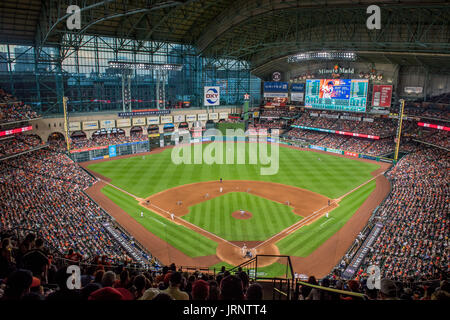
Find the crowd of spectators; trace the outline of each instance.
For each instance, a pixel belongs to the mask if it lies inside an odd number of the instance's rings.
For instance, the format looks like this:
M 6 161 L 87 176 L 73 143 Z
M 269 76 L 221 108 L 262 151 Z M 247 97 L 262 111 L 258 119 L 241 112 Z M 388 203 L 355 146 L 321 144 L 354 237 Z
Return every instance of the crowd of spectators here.
M 3 123 L 17 121 L 28 120 L 33 119 L 38 117 L 38 114 L 34 111 L 32 109 L 29 105 L 25 104 L 12 95 L 6 92 L 2 89 L 0 89 L 0 123 Z
M 0 140 L 0 158 L 1 158 L 19 153 L 29 150 L 31 150 L 43 144 L 39 136 L 32 134 L 22 135 L 18 135 L 10 136 Z
M 419 127 L 413 134 L 412 132 L 412 137 L 417 140 L 432 144 L 449 149 L 450 149 L 450 138 L 449 140 L 450 135 L 449 131 L 440 130 L 434 129 L 429 129 L 421 128 Z
M 389 137 L 394 135 L 397 125 L 396 120 L 387 118 L 374 118 L 374 122 L 352 120 L 348 119 L 342 119 L 330 118 L 323 116 L 313 116 L 308 112 L 304 112 L 294 123 L 294 125 L 298 125 L 319 128 L 358 133 L 383 137 Z M 407 121 L 403 125 L 408 126 Z
M 94 202 L 82 191 L 96 180 L 84 171 L 64 154 L 52 152 L 45 148 L 0 162 L 0 191 L 2 195 L 0 202 L 0 230 L 18 227 L 35 230 L 40 230 L 40 236 L 56 250 L 64 252 L 72 248 L 86 258 L 91 258 L 97 255 L 106 256 L 113 261 L 129 261 L 130 257 L 104 228 L 102 224 L 110 219 L 95 202 Z
M 337 149 L 339 149 L 342 144 L 349 139 L 349 137 L 341 135 L 331 134 L 325 134 L 325 137 L 319 141 L 321 142 L 317 143 L 321 146 L 326 147 Z
M 22 243 L 15 243 L 9 238 L 3 238 L 1 244 L 0 271 L 7 271 L 0 274 L 0 301 L 22 300 L 75 301 L 91 300 L 98 301 L 133 300 L 152 300 L 159 301 L 182 300 L 207 301 L 228 300 L 264 300 L 263 287 L 257 283 L 250 283 L 248 274 L 240 270 L 232 274 L 224 268 L 216 275 L 196 271 L 192 273 L 184 272 L 173 264 L 163 267 L 160 271 L 141 270 L 122 265 L 114 266 L 102 260 L 97 260 L 95 264 L 80 264 L 78 254 L 71 250 L 67 252 L 66 259 L 70 260 L 70 264 L 80 265 L 80 282 L 77 288 L 73 282 L 73 288 L 68 288 L 68 280 L 71 274 L 67 272 L 67 263 L 61 264 L 58 260 L 51 257 L 45 248 L 43 239 L 29 233 Z
M 297 115 L 299 111 L 295 110 L 290 110 L 286 108 L 282 108 L 284 109 L 265 109 L 260 113 L 260 117 L 271 117 L 275 118 L 284 117 L 293 117 Z
M 375 219 L 383 224 L 383 228 L 377 240 L 371 247 L 357 274 L 361 276 L 369 265 L 376 265 L 380 267 L 382 276 L 404 282 L 425 281 L 436 278 L 441 274 L 449 272 L 450 265 L 448 248 L 450 223 L 449 216 L 449 173 L 450 163 L 449 152 L 435 148 L 422 149 L 404 156 L 394 168 L 387 174 L 387 178 L 391 181 L 392 189 L 387 199 L 376 212 Z
M 91 136 L 93 137 L 91 139 L 81 138 L 72 139 L 71 149 L 78 149 L 94 147 L 103 146 L 113 145 L 132 142 L 146 141 L 148 138 L 143 135 L 135 134 L 132 136 L 127 136 L 124 134 L 106 134 L 102 135 Z
M 311 285 L 319 285 L 326 288 L 347 291 L 356 294 L 364 294 L 365 298 L 338 293 L 331 291 L 323 290 L 306 285 L 300 286 L 299 300 L 345 301 L 355 301 L 364 299 L 371 300 L 403 300 L 407 301 L 426 300 L 450 300 L 450 287 L 446 276 L 442 274 L 426 282 L 404 282 L 385 277 L 380 280 L 379 290 L 376 288 L 370 289 L 367 283 L 367 278 L 355 279 L 346 281 L 334 276 L 328 277 L 318 280 L 314 276 L 310 276 L 306 282 Z
M 391 138 L 384 138 L 386 139 L 374 140 L 363 152 L 369 155 L 378 155 L 376 156 L 387 154 L 393 152 L 395 148 L 395 144 L 393 139 Z

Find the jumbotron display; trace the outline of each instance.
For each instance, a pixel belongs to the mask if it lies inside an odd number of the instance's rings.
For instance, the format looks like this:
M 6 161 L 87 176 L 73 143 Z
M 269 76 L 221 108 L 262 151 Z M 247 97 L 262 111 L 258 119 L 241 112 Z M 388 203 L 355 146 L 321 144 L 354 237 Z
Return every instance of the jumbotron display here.
M 350 79 L 314 79 L 306 81 L 306 90 L 305 107 L 309 108 L 339 111 L 365 112 L 366 108 L 368 87 L 368 80 Z

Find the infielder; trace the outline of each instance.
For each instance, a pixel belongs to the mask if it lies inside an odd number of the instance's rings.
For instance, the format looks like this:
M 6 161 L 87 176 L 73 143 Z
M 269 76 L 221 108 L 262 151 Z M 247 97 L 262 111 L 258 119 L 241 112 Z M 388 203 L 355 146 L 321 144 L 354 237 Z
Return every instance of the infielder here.
M 142 216 L 140 217 L 143 217 L 143 213 L 142 210 L 140 215 Z
M 240 212 L 241 216 L 243 216 L 245 212 L 245 211 L 241 209 Z
M 172 213 L 170 213 L 171 219 L 174 220 L 174 214 Z
M 223 189 L 221 186 L 220 191 L 221 194 L 223 190 Z

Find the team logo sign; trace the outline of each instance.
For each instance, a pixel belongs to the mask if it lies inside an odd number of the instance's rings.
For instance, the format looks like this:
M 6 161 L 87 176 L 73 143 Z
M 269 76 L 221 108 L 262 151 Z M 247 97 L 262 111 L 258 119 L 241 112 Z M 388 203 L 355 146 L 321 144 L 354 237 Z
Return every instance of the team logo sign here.
M 273 73 L 272 76 L 272 80 L 275 81 L 280 81 L 281 79 L 281 73 L 277 71 Z
M 205 106 L 220 105 L 220 87 L 218 86 L 205 86 L 204 89 L 204 104 Z

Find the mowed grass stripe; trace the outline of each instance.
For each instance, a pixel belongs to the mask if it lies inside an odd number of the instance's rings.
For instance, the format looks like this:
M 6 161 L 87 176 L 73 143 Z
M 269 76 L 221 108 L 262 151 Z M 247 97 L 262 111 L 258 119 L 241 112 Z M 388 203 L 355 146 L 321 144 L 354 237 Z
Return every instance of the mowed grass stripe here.
M 191 257 L 195 257 L 216 254 L 217 243 L 183 226 L 178 225 L 139 205 L 137 200 L 130 196 L 110 186 L 105 186 L 101 191 L 109 198 L 126 212 L 134 219 L 155 235 L 186 254 Z M 140 211 L 144 212 L 144 217 L 140 218 Z
M 189 214 L 182 216 L 185 220 L 195 224 L 202 228 L 215 234 L 220 237 L 229 241 L 262 241 L 288 227 L 302 218 L 293 213 L 291 208 L 285 205 L 244 192 L 231 192 L 226 194 L 190 207 Z M 253 215 L 251 219 L 236 219 L 231 216 L 232 212 L 241 210 L 248 211 Z M 211 205 L 211 215 L 221 223 L 215 223 L 213 228 L 207 217 L 209 205 Z
M 276 243 L 282 255 L 289 255 L 302 257 L 306 257 L 319 247 L 330 237 L 338 231 L 352 216 L 363 203 L 376 187 L 376 181 L 371 181 L 371 182 L 347 196 L 340 202 L 338 207 L 331 212 L 328 219 L 326 217 L 322 217 L 311 224 L 303 227 L 284 238 Z
M 176 165 L 172 163 L 171 156 L 172 149 L 168 149 L 157 154 L 106 161 L 89 165 L 89 169 L 97 172 L 112 179 L 112 183 L 133 194 L 143 198 L 160 191 L 180 185 L 197 182 L 217 180 L 221 177 L 226 180 L 250 180 L 276 182 L 310 190 L 331 198 L 339 197 L 371 178 L 370 173 L 381 166 L 372 163 L 362 162 L 355 159 L 340 158 L 333 155 L 293 149 L 283 147 L 279 147 L 279 169 L 276 175 L 260 175 L 260 168 L 269 166 L 260 164 L 252 165 L 248 164 L 248 154 L 249 144 L 245 144 L 245 149 L 247 160 L 246 164 L 184 164 Z M 235 143 L 235 157 L 237 160 L 237 147 L 239 143 Z

